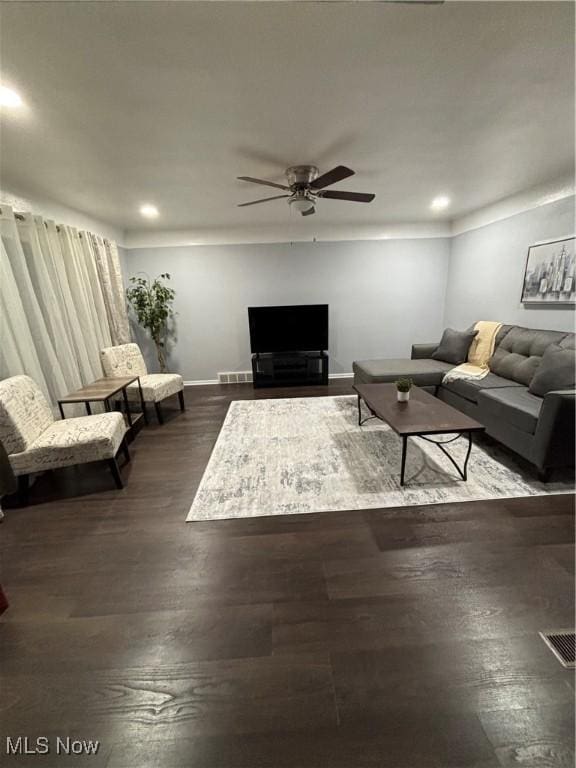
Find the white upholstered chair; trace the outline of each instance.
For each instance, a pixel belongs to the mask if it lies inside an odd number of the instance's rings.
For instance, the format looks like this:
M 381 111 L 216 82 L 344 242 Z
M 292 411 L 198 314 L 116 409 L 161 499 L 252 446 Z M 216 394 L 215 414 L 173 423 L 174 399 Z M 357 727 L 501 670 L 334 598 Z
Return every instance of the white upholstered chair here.
M 185 410 L 183 391 L 184 386 L 182 377 L 178 374 L 168 373 L 149 374 L 143 357 L 138 345 L 134 343 L 130 343 L 102 349 L 100 354 L 105 377 L 139 376 L 144 402 L 154 404 L 158 422 L 162 424 L 163 420 L 160 402 L 173 395 L 178 395 L 181 412 Z M 130 400 L 140 401 L 140 395 L 137 381 L 126 388 Z
M 126 425 L 123 414 L 115 412 L 60 420 L 56 420 L 40 388 L 29 376 L 19 375 L 0 381 L 0 440 L 8 456 L 11 467 L 17 478 L 21 500 L 26 501 L 29 475 L 57 468 L 99 461 L 107 461 L 118 488 L 123 486 L 116 458 L 118 452 L 121 448 L 128 462 L 130 457 L 125 439 Z

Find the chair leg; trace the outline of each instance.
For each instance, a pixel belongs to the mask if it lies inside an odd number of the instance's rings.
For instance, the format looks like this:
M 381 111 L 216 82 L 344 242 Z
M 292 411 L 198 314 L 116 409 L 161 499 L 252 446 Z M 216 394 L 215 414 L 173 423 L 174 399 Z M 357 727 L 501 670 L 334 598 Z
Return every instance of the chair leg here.
M 126 463 L 129 463 L 131 459 L 128 446 L 126 439 L 127 438 L 124 438 L 121 444 L 121 449 L 123 453 L 125 460 Z
M 161 426 L 164 422 L 162 414 L 161 407 L 159 402 L 157 402 L 153 405 L 155 405 L 155 409 L 158 422 Z
M 115 458 L 107 459 L 107 462 L 112 474 L 117 488 L 120 489 L 124 488 L 118 464 Z
M 19 475 L 18 478 L 18 499 L 21 506 L 25 506 L 28 504 L 29 488 L 29 475 Z
M 538 477 L 539 481 L 543 483 L 547 483 L 549 482 L 551 478 L 552 472 L 551 468 L 546 468 L 538 470 Z
M 185 407 L 184 394 L 183 390 L 178 391 L 178 396 L 180 407 L 181 412 L 185 412 Z

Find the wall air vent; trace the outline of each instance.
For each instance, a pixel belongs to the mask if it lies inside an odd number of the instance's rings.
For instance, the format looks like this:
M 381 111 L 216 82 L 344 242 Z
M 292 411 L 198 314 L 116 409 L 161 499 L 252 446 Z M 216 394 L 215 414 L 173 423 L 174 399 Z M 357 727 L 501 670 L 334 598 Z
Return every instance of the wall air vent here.
M 572 630 L 550 630 L 545 632 L 540 632 L 541 637 L 564 667 L 573 668 L 576 666 L 575 659 L 575 632 Z
M 241 371 L 237 372 L 218 372 L 218 384 L 252 383 L 252 371 Z

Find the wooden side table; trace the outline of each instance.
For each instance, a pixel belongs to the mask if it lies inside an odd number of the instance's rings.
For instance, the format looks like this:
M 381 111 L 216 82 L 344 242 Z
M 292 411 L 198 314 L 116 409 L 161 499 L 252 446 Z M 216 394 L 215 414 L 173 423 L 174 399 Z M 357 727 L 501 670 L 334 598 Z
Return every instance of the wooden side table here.
M 62 419 L 65 418 L 63 404 L 73 404 L 84 403 L 88 415 L 92 415 L 91 402 L 103 402 L 106 411 L 111 412 L 110 400 L 121 392 L 126 411 L 125 415 L 128 426 L 131 432 L 136 424 L 142 417 L 147 425 L 147 414 L 139 375 L 130 377 L 105 377 L 97 380 L 86 386 L 59 399 L 58 404 Z M 136 380 L 138 383 L 142 413 L 133 416 L 130 411 L 129 402 L 126 388 Z

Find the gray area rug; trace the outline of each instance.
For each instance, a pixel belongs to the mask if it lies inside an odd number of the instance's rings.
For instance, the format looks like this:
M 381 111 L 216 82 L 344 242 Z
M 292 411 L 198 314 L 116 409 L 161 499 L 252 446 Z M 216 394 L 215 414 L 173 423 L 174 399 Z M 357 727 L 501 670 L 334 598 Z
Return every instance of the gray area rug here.
M 468 482 L 461 481 L 449 461 L 437 447 L 417 438 L 409 438 L 406 471 L 406 486 L 400 487 L 401 439 L 386 425 L 375 418 L 358 427 L 356 396 L 237 401 L 232 402 L 187 519 L 193 521 L 429 504 L 569 492 L 573 490 L 570 476 L 547 484 L 540 483 L 529 467 L 509 452 L 484 438 L 476 439 L 468 466 Z M 463 438 L 447 447 L 461 466 L 465 456 L 468 441 Z

